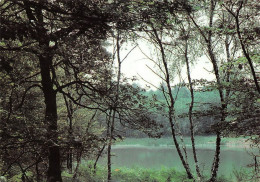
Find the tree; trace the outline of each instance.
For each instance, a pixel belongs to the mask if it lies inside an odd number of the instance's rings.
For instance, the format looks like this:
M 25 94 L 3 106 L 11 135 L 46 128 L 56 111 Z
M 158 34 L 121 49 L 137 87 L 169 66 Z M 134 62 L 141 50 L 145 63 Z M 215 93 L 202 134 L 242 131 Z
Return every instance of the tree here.
M 226 2 L 221 5 L 226 9 L 226 11 L 234 17 L 235 23 L 235 28 L 242 50 L 243 54 L 247 60 L 250 67 L 251 73 L 252 74 L 255 85 L 258 92 L 260 95 L 260 90 L 259 83 L 254 66 L 254 64 L 250 54 L 254 54 L 250 49 L 254 48 L 254 44 L 259 38 L 259 31 L 257 27 L 255 27 L 255 21 L 257 17 L 257 12 L 256 8 L 257 6 L 257 2 L 255 1 L 238 1 L 238 2 L 230 0 L 231 1 L 224 1 Z M 246 19 L 245 23 L 242 24 L 240 18 L 245 19 Z
M 45 150 L 42 150 L 41 146 L 46 146 L 45 142 L 45 128 L 42 122 L 43 115 L 40 111 L 42 107 L 41 88 L 36 79 L 30 77 L 30 75 L 35 75 L 34 69 L 35 65 L 30 62 L 30 56 L 17 53 L 10 63 L 10 67 L 12 67 L 12 71 L 1 70 L 0 74 L 2 76 L 0 81 L 1 85 L 1 93 L 7 93 L 2 95 L 1 96 L 1 105 L 2 109 L 1 116 L 1 129 L 0 134 L 1 146 L 1 152 L 0 156 L 4 163 L 1 169 L 1 174 L 5 175 L 11 170 L 11 176 L 15 174 L 15 171 L 20 171 L 24 179 L 27 178 L 28 171 L 34 166 L 37 168 L 44 168 L 44 165 L 40 165 L 45 159 L 46 154 Z M 19 62 L 19 59 L 29 60 L 24 63 Z M 39 171 L 36 169 L 37 177 L 40 175 Z M 4 56 L 9 56 L 13 54 L 1 54 Z M 3 56 L 1 62 L 4 59 Z
M 204 41 L 205 47 L 211 62 L 212 62 L 214 73 L 215 73 L 218 90 L 221 102 L 221 117 L 220 122 L 224 122 L 225 120 L 225 114 L 226 106 L 224 94 L 223 90 L 220 85 L 221 85 L 221 79 L 219 71 L 218 62 L 215 55 L 212 43 L 213 33 L 213 19 L 216 6 L 216 2 L 212 0 L 211 0 L 208 5 L 209 6 L 208 25 L 207 30 L 205 31 L 198 25 L 193 16 L 189 13 L 188 14 L 189 17 L 195 26 L 196 26 Z M 216 150 L 214 160 L 212 167 L 211 181 L 215 181 L 216 179 L 218 169 L 219 165 L 220 148 L 221 136 L 221 130 L 220 132 L 218 128 L 216 131 L 217 138 L 216 139 Z
M 236 20 L 243 3 L 242 1 L 236 2 L 230 2 L 206 1 L 204 5 L 208 6 L 208 14 L 206 15 L 208 19 L 207 26 L 201 23 L 201 26 L 196 19 L 196 10 L 194 14 L 187 13 L 189 17 L 200 34 L 203 40 L 201 43 L 201 45 L 205 46 L 205 50 L 207 51 L 209 58 L 212 63 L 214 72 L 216 77 L 216 87 L 219 93 L 220 101 L 220 121 L 213 128 L 217 134 L 215 159 L 212 168 L 211 182 L 216 180 L 219 163 L 220 145 L 221 140 L 221 136 L 223 133 L 223 129 L 219 126 L 224 125 L 233 117 L 228 112 L 229 108 L 232 108 L 232 95 L 237 92 L 232 87 L 237 84 L 236 77 L 241 75 L 240 73 L 232 71 L 236 65 L 235 59 L 240 55 L 240 51 L 237 47 L 239 41 L 244 55 L 249 53 L 245 49 L 244 39 L 242 40 L 239 28 L 240 23 Z M 250 58 L 248 54 L 249 62 L 251 72 L 257 89 L 258 91 L 258 85 L 252 61 L 251 62 Z M 220 42 L 222 42 L 225 46 L 225 53 L 226 58 L 222 58 Z M 232 10 L 228 9 L 227 6 L 234 8 L 238 4 L 239 8 L 235 14 L 234 11 L 232 16 L 230 16 L 230 12 L 232 15 Z M 200 14 L 200 10 L 204 10 L 198 3 L 196 8 Z M 235 32 L 238 35 L 238 41 L 235 36 Z M 222 5 L 227 11 L 223 10 Z M 236 85 L 239 89 L 241 86 Z M 246 23 L 250 24 L 250 20 Z M 250 33 L 247 34 L 249 37 Z M 235 19 L 232 18 L 233 15 Z M 254 44 L 252 40 L 252 45 Z M 219 55 L 219 58 L 216 56 Z M 236 30 L 234 29 L 236 26 Z M 248 44 L 248 48 L 250 47 Z
M 132 3 L 119 2 L 93 1 L 30 1 L 26 0 L 16 1 L 6 0 L 1 3 L 1 36 L 2 40 L 0 49 L 5 57 L 1 58 L 1 69 L 8 72 L 12 72 L 11 61 L 14 54 L 18 53 L 23 56 L 27 55 L 31 60 L 33 74 L 29 73 L 28 77 L 34 79 L 37 83 L 37 85 L 28 82 L 28 88 L 25 92 L 23 98 L 27 101 L 28 92 L 36 87 L 40 88 L 43 94 L 45 118 L 44 125 L 47 131 L 44 136 L 48 147 L 48 181 L 62 181 L 61 176 L 61 145 L 59 129 L 57 106 L 57 100 L 59 93 L 63 95 L 64 101 L 67 107 L 68 117 L 70 125 L 73 113 L 73 108 L 72 103 L 83 108 L 104 111 L 104 101 L 96 98 L 102 96 L 110 92 L 110 89 L 115 87 L 109 87 L 111 76 L 111 60 L 104 48 L 104 43 L 100 40 L 105 40 L 116 24 L 116 30 L 127 29 L 133 26 L 132 14 L 125 14 L 131 6 L 136 6 L 140 3 Z M 23 63 L 22 57 L 16 57 L 17 63 Z M 9 115 L 12 115 L 12 107 L 10 107 Z M 119 9 L 115 12 L 111 12 L 110 9 Z M 69 129 L 69 135 L 73 134 Z M 21 107 L 25 106 L 21 103 Z
M 76 154 L 78 165 L 82 155 L 98 155 L 97 160 L 107 144 L 108 147 L 108 181 L 111 177 L 111 146 L 115 138 L 121 136 L 115 129 L 119 124 L 143 131 L 149 135 L 160 136 L 160 126 L 153 118 L 156 106 L 159 112 L 168 109 L 163 118 L 168 118 L 172 137 L 188 177 L 194 178 L 187 160 L 185 146 L 176 139 L 181 130 L 176 118 L 181 115 L 185 115 L 184 110 L 188 109 L 187 115 L 189 118 L 191 138 L 197 175 L 201 176 L 196 155 L 194 121 L 195 116 L 211 117 L 215 116 L 221 118 L 212 128 L 217 135 L 215 158 L 212 167 L 211 182 L 216 180 L 219 163 L 221 137 L 230 131 L 239 135 L 252 135 L 258 132 L 257 124 L 259 105 L 259 97 L 258 68 L 259 56 L 257 52 L 259 31 L 254 22 L 259 17 L 255 9 L 257 1 L 219 1 L 193 1 L 189 2 L 179 1 L 91 1 L 75 0 L 67 1 L 5 0 L 0 3 L 1 10 L 0 73 L 1 93 L 6 93 L 0 96 L 1 130 L 0 156 L 4 161 L 2 174 L 9 174 L 15 178 L 15 174 L 21 172 L 23 181 L 29 180 L 31 171 L 37 180 L 45 180 L 44 174 L 47 170 L 47 181 L 62 181 L 61 172 L 63 162 L 67 161 L 67 166 L 72 174 L 73 155 Z M 142 93 L 141 89 L 128 83 L 121 74 L 121 63 L 120 50 L 125 40 L 143 37 L 154 45 L 158 60 L 151 59 L 157 66 L 159 73 L 149 68 L 163 80 L 160 97 L 165 99 L 161 106 L 155 95 L 152 102 Z M 196 96 L 201 97 L 194 89 L 195 85 L 190 74 L 190 66 L 196 57 L 192 51 L 195 45 L 193 37 L 194 33 L 199 33 L 200 45 L 196 46 L 197 52 L 207 51 L 217 81 L 209 82 L 202 80 L 205 84 L 202 90 L 218 90 L 219 99 L 211 103 L 212 110 L 205 109 L 208 106 L 200 106 L 201 112 L 194 108 Z M 185 64 L 187 69 L 188 84 L 184 84 L 184 79 L 180 77 L 180 84 L 173 87 L 173 79 L 182 72 L 180 67 Z M 116 36 L 116 57 L 106 51 L 107 39 Z M 113 58 L 117 57 L 118 67 L 117 73 L 113 73 Z M 212 100 L 216 99 L 214 92 L 206 92 Z M 107 119 L 99 120 L 102 126 L 95 126 L 99 116 Z M 197 16 L 202 14 L 206 18 L 199 23 Z M 177 107 L 179 97 L 186 100 Z M 82 118 L 86 118 L 84 123 L 79 122 Z M 78 170 L 74 170 L 74 179 Z M 184 105 L 190 101 L 188 108 Z M 184 89 L 188 87 L 190 92 Z M 81 129 L 76 123 L 80 123 Z
M 171 75 L 169 63 L 169 59 L 166 54 L 167 54 L 165 50 L 167 50 L 165 45 L 163 41 L 166 39 L 162 36 L 164 35 L 162 31 L 164 28 L 161 24 L 160 26 L 162 27 L 156 28 L 155 28 L 157 24 L 152 21 L 152 19 L 148 19 L 147 22 L 147 27 L 143 30 L 146 32 L 150 39 L 149 40 L 156 46 L 154 47 L 158 47 L 161 62 L 157 62 L 152 59 L 149 60 L 152 60 L 157 65 L 161 72 L 160 74 L 155 73 L 162 79 L 162 80 L 165 85 L 162 85 L 160 89 L 163 93 L 165 100 L 167 104 L 167 117 L 170 124 L 171 134 L 176 148 L 179 156 L 184 167 L 186 171 L 187 175 L 189 179 L 193 179 L 194 178 L 191 172 L 190 167 L 186 159 L 185 161 L 185 156 L 187 156 L 185 148 L 183 148 L 184 150 L 184 154 L 181 150 L 180 144 L 177 140 L 177 131 L 175 111 L 174 107 L 175 105 L 177 94 L 175 98 L 173 93 L 172 88 L 173 75 Z M 162 74 L 163 76 L 159 75 Z
M 60 65 L 67 63 L 62 60 L 57 60 L 57 54 L 61 45 L 67 42 L 68 40 L 77 38 L 79 35 L 83 34 L 90 39 L 98 40 L 105 38 L 106 32 L 109 28 L 108 23 L 112 21 L 111 14 L 107 12 L 110 7 L 108 3 L 103 2 L 98 6 L 92 1 L 87 2 L 83 1 L 25 1 L 5 1 L 1 2 L 1 36 L 3 44 L 1 47 L 1 52 L 18 52 L 22 54 L 29 54 L 34 58 L 34 62 L 37 62 L 40 75 L 41 89 L 44 95 L 45 113 L 45 125 L 47 126 L 48 160 L 49 165 L 48 170 L 48 181 L 62 181 L 61 174 L 60 148 L 57 144 L 58 140 L 57 125 L 57 108 L 56 97 L 57 93 L 68 86 L 83 83 L 79 78 L 69 83 L 62 85 L 58 85 L 59 81 L 55 72 Z
M 189 42 L 189 37 L 191 34 L 189 29 L 187 30 L 186 31 L 183 25 L 181 29 L 183 31 L 184 35 L 183 34 L 184 44 L 184 49 L 183 53 L 185 58 L 185 64 L 186 62 L 188 80 L 191 97 L 191 103 L 190 101 L 189 111 L 188 115 L 190 124 L 190 131 L 192 146 L 194 162 L 195 162 L 198 179 L 200 181 L 202 176 L 200 170 L 197 157 L 195 142 L 194 135 L 195 131 L 194 130 L 194 124 L 192 116 L 194 103 L 194 89 L 191 76 L 190 63 L 188 55 L 189 51 L 189 47 L 188 40 Z M 188 22 L 188 28 L 190 28 L 190 22 Z

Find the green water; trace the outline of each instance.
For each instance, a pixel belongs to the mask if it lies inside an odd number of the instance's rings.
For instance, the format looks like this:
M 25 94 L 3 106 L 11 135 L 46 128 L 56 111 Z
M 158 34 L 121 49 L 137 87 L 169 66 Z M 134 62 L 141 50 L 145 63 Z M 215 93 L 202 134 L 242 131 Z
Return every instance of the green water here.
M 159 169 L 163 167 L 170 168 L 174 168 L 179 171 L 185 171 L 182 165 L 176 150 L 174 146 L 161 146 L 123 145 L 117 145 L 112 148 L 114 155 L 112 158 L 112 166 L 114 169 L 122 167 L 126 167 L 130 168 L 137 167 Z M 231 177 L 233 170 L 248 169 L 247 165 L 254 162 L 253 158 L 249 154 L 250 149 L 245 149 L 241 147 L 234 146 L 232 147 L 222 146 L 220 160 L 219 175 L 223 175 L 227 177 Z M 214 144 L 200 144 L 197 149 L 198 160 L 202 171 L 204 175 L 209 175 L 214 156 Z M 192 150 L 191 147 L 187 147 L 187 152 L 188 160 L 191 165 L 191 169 L 195 171 L 195 166 L 193 160 Z M 105 164 L 106 160 L 104 157 L 101 161 L 101 164 Z

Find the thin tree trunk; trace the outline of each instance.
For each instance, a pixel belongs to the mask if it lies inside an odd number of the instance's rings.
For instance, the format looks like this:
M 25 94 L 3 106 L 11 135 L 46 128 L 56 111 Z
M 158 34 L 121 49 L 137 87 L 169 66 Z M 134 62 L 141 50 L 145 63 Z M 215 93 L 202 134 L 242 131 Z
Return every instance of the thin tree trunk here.
M 211 174 L 211 179 L 208 181 L 213 182 L 217 181 L 216 180 L 218 170 L 219 166 L 220 156 L 220 151 L 221 137 L 220 133 L 221 134 L 218 130 L 217 132 L 216 141 L 216 147 L 215 152 L 214 161 L 212 165 Z
M 169 110 L 168 114 L 170 126 L 171 126 L 171 131 L 173 140 L 177 151 L 183 166 L 185 168 L 187 176 L 189 179 L 193 179 L 193 176 L 190 170 L 189 164 L 186 162 L 182 153 L 178 142 L 176 136 L 175 128 L 173 120 L 174 110 L 174 105 L 175 103 L 171 89 L 170 79 L 168 67 L 167 62 L 165 58 L 165 55 L 163 46 L 161 40 L 158 35 L 157 31 L 153 26 L 153 31 L 157 42 L 159 46 L 162 58 L 163 64 L 165 70 L 165 74 L 166 78 L 165 79 L 167 86 L 168 94 L 170 98 L 170 102 L 168 106 Z
M 210 56 L 211 61 L 213 65 L 214 70 L 217 81 L 219 94 L 220 95 L 221 105 L 221 122 L 224 122 L 225 118 L 225 112 L 226 106 L 224 98 L 223 90 L 222 89 L 220 80 L 219 71 L 217 66 L 217 62 L 216 61 L 215 56 L 211 47 L 211 42 L 208 42 L 208 52 Z M 220 149 L 221 138 L 220 135 L 221 134 L 218 128 L 217 127 L 216 136 L 216 145 L 214 161 L 212 165 L 212 170 L 211 177 L 210 181 L 215 181 L 216 179 L 219 165 Z
M 107 180 L 110 181 L 111 181 L 112 177 L 111 168 L 112 163 L 111 162 L 111 147 L 113 138 L 114 126 L 115 124 L 116 108 L 118 104 L 119 93 L 120 89 L 119 87 L 121 76 L 121 65 L 120 50 L 120 42 L 119 44 L 120 38 L 120 32 L 118 32 L 116 41 L 117 55 L 118 68 L 117 77 L 116 90 L 115 99 L 113 104 L 112 113 L 112 119 L 110 127 L 108 142 L 108 161 L 107 166 L 108 164 L 108 173 Z M 110 120 L 109 121 L 110 123 Z
M 96 167 L 97 163 L 105 148 L 106 144 L 107 143 L 105 143 L 99 152 L 94 164 L 94 175 L 96 172 Z
M 216 59 L 211 46 L 211 41 L 209 41 L 208 44 L 208 52 L 210 56 L 211 61 L 213 65 L 213 67 L 217 82 L 218 86 L 219 96 L 220 94 L 221 106 L 221 122 L 224 122 L 225 118 L 225 112 L 226 106 L 224 98 L 223 89 L 222 91 L 221 83 L 220 79 L 219 72 Z M 219 165 L 220 149 L 221 138 L 220 135 L 220 131 L 217 130 L 219 130 L 217 127 L 216 136 L 216 147 L 214 161 L 212 165 L 212 172 L 210 181 L 215 181 L 216 179 Z
M 76 155 L 77 162 L 76 167 L 74 171 L 74 174 L 72 180 L 73 182 L 76 181 L 78 169 L 81 161 L 82 151 L 80 148 L 78 149 L 77 150 L 77 157 Z
M 198 178 L 199 182 L 201 179 L 201 175 L 199 167 L 198 162 L 196 151 L 195 141 L 194 134 L 194 128 L 192 116 L 194 101 L 194 91 L 191 78 L 189 62 L 188 55 L 188 40 L 186 40 L 185 45 L 185 60 L 187 67 L 187 72 L 189 84 L 191 96 L 191 102 L 189 108 L 189 112 L 190 130 L 192 146 L 193 156 L 196 167 L 196 169 L 197 175 L 199 179 Z
M 213 65 L 214 72 L 216 77 L 218 88 L 219 93 L 221 102 L 221 122 L 224 122 L 225 118 L 225 114 L 226 106 L 224 98 L 223 90 L 221 86 L 221 82 L 220 78 L 219 71 L 216 58 L 215 57 L 212 46 L 212 39 L 211 41 L 212 35 L 212 30 L 210 29 L 208 33 L 208 39 L 206 40 L 208 52 L 210 59 Z M 211 177 L 210 181 L 216 181 L 217 174 L 219 166 L 220 156 L 221 133 L 217 127 L 216 136 L 216 147 L 215 152 L 214 161 L 212 165 L 211 173 Z M 210 28 L 213 27 L 213 19 L 216 2 L 213 0 L 211 0 L 210 3 L 210 15 L 209 26 Z
M 244 43 L 243 40 L 240 30 L 239 17 L 239 13 L 243 6 L 244 1 L 240 1 L 240 4 L 236 12 L 236 14 L 231 10 L 229 9 L 225 6 L 224 6 L 229 13 L 235 18 L 236 26 L 236 30 L 239 40 L 243 53 L 247 60 L 249 64 L 250 68 L 254 81 L 256 88 L 259 94 L 260 94 L 260 88 L 257 78 L 256 73 L 254 69 L 253 63 L 248 52 L 247 51 Z
M 176 136 L 176 134 L 173 121 L 171 117 L 170 116 L 169 120 L 171 128 L 172 137 L 176 148 L 181 161 L 183 166 L 185 169 L 187 176 L 189 179 L 193 179 L 193 176 L 190 170 L 188 163 L 187 164 L 183 156 L 178 142 Z M 169 115 L 169 116 L 173 114 L 172 113 L 170 110 Z
M 189 13 L 188 15 L 200 33 L 202 37 L 203 37 L 207 47 L 207 51 L 211 61 L 215 75 L 218 87 L 219 94 L 221 102 L 221 117 L 220 122 L 224 122 L 225 118 L 225 114 L 226 106 L 222 86 L 221 88 L 221 83 L 217 61 L 214 54 L 212 46 L 212 32 L 211 28 L 213 27 L 213 19 L 216 3 L 216 1 L 212 0 L 210 1 L 210 5 L 209 30 L 207 35 L 206 35 L 195 21 L 191 15 Z M 217 127 L 216 134 L 216 146 L 213 164 L 212 163 L 211 176 L 210 181 L 216 181 L 217 174 L 219 165 L 220 149 L 221 138 L 221 134 L 218 128 Z
M 230 82 L 230 71 L 228 71 L 232 68 L 231 59 L 229 48 L 230 44 L 229 42 L 228 35 L 226 35 L 225 42 L 226 53 L 228 66 L 227 71 L 226 77 L 226 81 L 227 83 Z M 227 87 L 225 96 L 226 100 L 225 98 L 226 102 L 228 98 L 229 98 L 230 92 L 231 91 L 229 87 L 228 89 Z
M 116 111 L 114 110 L 113 109 L 112 118 L 110 129 L 108 143 L 108 152 L 107 157 L 108 161 L 107 163 L 108 169 L 108 173 L 107 180 L 110 181 L 112 180 L 112 173 L 111 166 L 112 168 L 111 155 L 112 157 L 111 153 L 111 149 L 113 137 L 114 127 L 115 119 L 115 115 Z
M 111 107 L 108 115 L 107 124 L 107 142 L 106 140 L 107 144 L 107 181 L 110 181 L 111 179 L 111 147 L 109 143 L 110 141 L 110 135 L 111 137 L 110 131 L 111 131 L 110 129 L 112 113 L 112 109 Z
M 63 93 L 63 96 L 67 110 L 67 117 L 69 124 L 68 135 L 69 133 L 69 141 L 71 145 L 73 141 L 73 130 L 72 126 L 73 112 L 73 108 L 71 100 L 67 101 L 66 97 Z M 73 147 L 72 149 L 70 145 L 67 150 L 68 150 L 67 155 L 67 168 L 72 175 L 73 167 Z
M 111 160 L 111 145 L 109 144 L 110 142 L 110 140 L 108 144 L 107 155 L 107 165 L 108 169 L 107 176 L 107 180 L 108 182 L 111 181 L 112 176 L 111 172 L 112 174 L 111 169 L 111 163 L 112 165 Z
M 40 177 L 39 168 L 38 164 L 40 163 L 36 163 L 35 167 L 36 175 L 36 181 L 39 182 L 40 182 Z
M 243 42 L 241 34 L 239 28 L 239 22 L 238 17 L 239 16 L 235 17 L 236 21 L 237 32 L 240 42 L 243 52 L 243 53 L 247 60 L 250 66 L 251 71 L 254 81 L 256 88 L 259 94 L 260 94 L 260 89 L 257 78 L 254 68 L 252 61 L 247 51 L 246 50 L 245 46 Z

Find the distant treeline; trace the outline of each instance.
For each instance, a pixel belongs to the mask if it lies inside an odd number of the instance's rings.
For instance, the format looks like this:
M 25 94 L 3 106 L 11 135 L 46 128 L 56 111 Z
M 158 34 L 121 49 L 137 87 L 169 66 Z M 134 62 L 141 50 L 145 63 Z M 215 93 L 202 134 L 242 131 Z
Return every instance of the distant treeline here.
M 216 110 L 213 114 L 214 108 L 219 107 L 219 99 L 218 94 L 216 90 L 204 91 L 198 90 L 194 93 L 195 97 L 194 114 L 195 133 L 199 135 L 210 135 L 215 133 L 212 131 L 212 127 L 216 123 L 219 116 L 216 112 Z M 176 119 L 178 124 L 176 128 L 180 130 L 183 135 L 189 136 L 190 134 L 188 115 L 189 105 L 191 101 L 191 97 L 188 88 L 184 86 L 179 86 L 181 87 L 176 86 L 173 90 L 174 95 L 177 99 L 176 100 L 175 107 L 177 115 Z M 166 106 L 159 112 L 154 110 L 155 118 L 156 122 L 163 126 L 162 131 L 162 136 L 165 137 L 171 136 L 170 125 L 169 125 L 165 111 L 167 110 L 166 103 L 163 93 L 158 89 L 154 90 L 150 90 L 142 92 L 146 96 L 153 98 L 153 101 L 159 105 Z M 147 137 L 147 135 L 141 131 L 132 129 L 128 127 L 118 126 L 122 132 L 124 137 Z

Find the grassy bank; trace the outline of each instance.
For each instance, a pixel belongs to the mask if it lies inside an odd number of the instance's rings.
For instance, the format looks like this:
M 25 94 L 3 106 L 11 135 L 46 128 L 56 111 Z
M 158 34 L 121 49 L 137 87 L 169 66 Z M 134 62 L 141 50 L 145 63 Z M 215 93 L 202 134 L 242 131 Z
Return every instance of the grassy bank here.
M 126 168 L 128 167 L 121 167 L 113 168 L 112 175 L 113 182 L 187 182 L 192 181 L 186 178 L 186 173 L 175 168 L 162 167 L 158 169 L 153 169 L 137 166 L 139 167 Z M 79 169 L 77 175 L 78 182 L 88 181 L 89 182 L 106 182 L 107 170 L 105 166 L 99 165 L 95 171 L 93 168 L 93 162 L 86 162 L 82 161 Z M 167 146 L 172 147 L 173 143 L 171 138 L 162 138 L 158 139 L 144 138 L 127 138 L 123 141 L 115 143 L 118 146 L 128 147 L 135 146 L 145 146 L 150 147 Z M 222 176 L 219 174 L 218 182 L 238 182 L 236 181 L 244 182 L 248 181 L 257 182 L 259 178 L 257 179 L 252 169 L 240 168 L 242 169 L 235 169 L 228 171 L 228 175 Z M 197 146 L 202 146 L 215 145 L 215 136 L 196 136 L 196 142 Z M 246 142 L 246 138 L 222 138 L 222 145 L 226 146 L 230 145 L 237 146 L 243 146 Z M 68 182 L 72 181 L 72 175 L 67 173 L 63 173 L 64 182 Z M 185 144 L 190 145 L 191 143 L 189 137 L 184 137 Z M 203 181 L 207 181 L 210 177 L 206 176 Z M 210 175 L 210 173 L 205 172 L 204 175 Z
M 135 167 L 137 168 L 122 168 L 114 169 L 112 172 L 112 176 L 113 182 L 191 182 L 192 180 L 187 179 L 185 172 L 181 172 L 177 171 L 173 168 L 163 168 L 159 170 L 142 168 Z M 97 168 L 95 173 L 92 166 L 93 166 L 91 162 L 87 164 L 86 163 L 81 165 L 78 172 L 78 182 L 86 181 L 91 182 L 104 182 L 108 180 L 106 180 L 107 172 L 105 167 L 99 166 Z M 63 173 L 64 182 L 70 182 L 72 179 L 72 175 L 67 173 Z M 232 181 L 228 179 L 223 177 L 219 177 L 221 178 L 218 178 L 218 182 L 230 182 Z
M 134 168 L 117 168 L 112 171 L 112 182 L 189 182 L 194 181 L 187 179 L 185 172 L 181 172 L 177 171 L 173 168 L 161 168 L 160 170 L 141 168 L 138 167 Z M 93 167 L 93 162 L 89 162 L 87 163 L 82 163 L 79 168 L 77 175 L 77 178 L 76 182 L 107 182 L 106 178 L 107 176 L 107 171 L 105 167 L 101 166 L 97 166 L 95 173 Z M 233 179 L 222 176 L 219 176 L 216 182 L 254 182 L 258 182 L 259 178 L 252 171 L 244 170 L 237 171 L 233 171 L 234 175 L 232 178 Z M 73 175 L 63 172 L 63 176 L 64 182 L 71 182 Z M 202 182 L 205 182 L 210 178 L 207 176 L 202 179 Z

